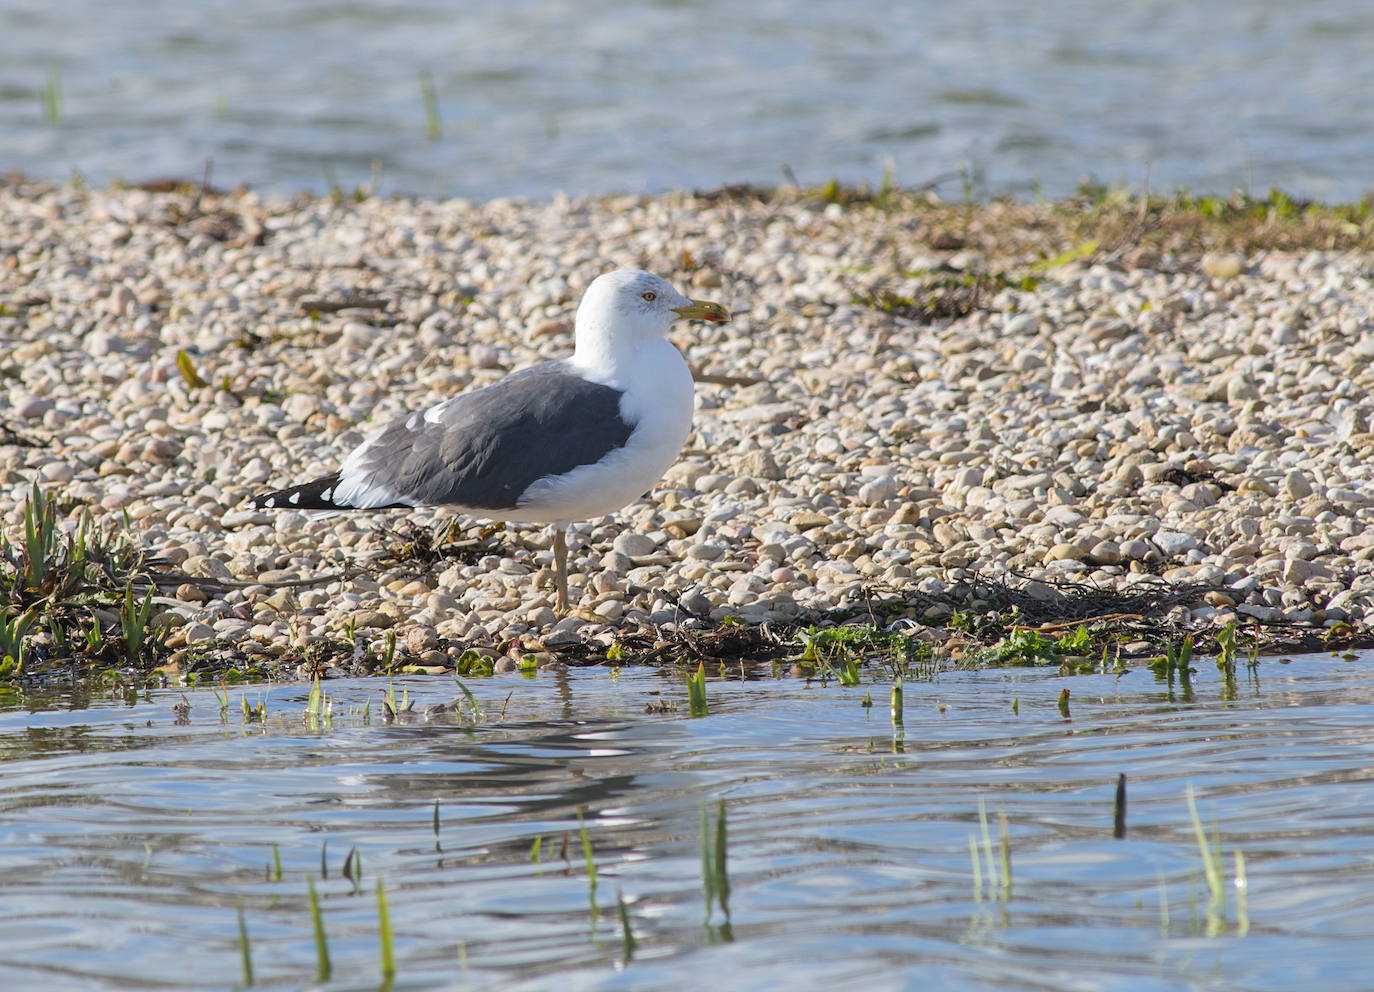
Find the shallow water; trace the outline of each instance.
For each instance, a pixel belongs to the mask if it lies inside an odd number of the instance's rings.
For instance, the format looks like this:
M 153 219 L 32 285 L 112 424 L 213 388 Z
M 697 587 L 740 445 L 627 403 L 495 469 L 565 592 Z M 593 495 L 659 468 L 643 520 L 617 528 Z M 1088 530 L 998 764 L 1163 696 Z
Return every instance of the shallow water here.
M 691 0 L 587 4 L 558 0 L 252 0 L 110 4 L 87 0 L 10 0 L 0 18 L 0 167 L 60 179 L 77 169 L 93 181 L 200 177 L 208 158 L 221 186 L 244 182 L 277 191 L 367 184 L 379 168 L 382 192 L 477 197 L 712 187 L 731 182 L 779 183 L 787 166 L 804 184 L 819 185 L 831 177 L 877 183 L 890 159 L 896 179 L 911 186 L 942 177 L 941 192 L 960 197 L 963 174 L 974 179 L 974 192 L 1064 195 L 1086 176 L 1139 188 L 1148 169 L 1150 189 L 1263 190 L 1275 185 L 1307 198 L 1352 199 L 1370 190 L 1374 7 L 1363 0 L 1193 2 L 1189 0 L 1090 0 L 1029 6 L 1019 0 L 914 3 Z M 441 133 L 429 140 L 420 77 L 433 77 Z M 60 99 L 55 116 L 44 107 L 50 84 Z
M 1368 937 L 1374 930 L 1374 720 L 1374 655 L 1351 661 L 1326 656 L 1264 661 L 1229 694 L 1204 663 L 1188 703 L 1144 671 L 1067 679 L 1030 670 L 956 673 L 906 685 L 903 726 L 893 729 L 885 682 L 857 688 L 809 686 L 794 679 L 710 680 L 710 715 L 691 719 L 680 678 L 658 670 L 581 670 L 469 682 L 485 719 L 380 722 L 380 682 L 332 682 L 333 726 L 311 730 L 302 719 L 305 687 L 235 690 L 224 718 L 211 691 L 188 691 L 189 724 L 173 724 L 174 690 L 74 707 L 58 698 L 0 714 L 0 988 L 226 988 L 241 980 L 235 909 L 242 907 L 259 985 L 310 988 L 316 971 L 306 881 L 318 885 L 334 968 L 331 990 L 378 987 L 376 883 L 384 879 L 395 936 L 398 988 L 553 988 L 812 987 L 1026 989 L 1368 988 Z M 700 842 L 702 808 L 727 803 L 729 912 L 705 919 Z M 1191 783 L 1202 822 L 1219 833 L 1226 903 L 1211 904 L 1185 795 Z M 576 821 L 581 807 L 595 854 L 599 918 L 594 918 Z M 447 679 L 397 681 L 422 708 L 453 695 Z M 1129 776 L 1128 836 L 1112 839 L 1112 798 L 1118 773 Z M 1009 890 L 996 883 L 998 815 L 1006 814 L 1012 874 Z M 979 804 L 987 811 L 993 856 L 974 875 L 969 838 L 980 839 Z M 615 902 L 622 895 L 636 943 L 629 961 Z M 243 723 L 242 696 L 267 703 L 265 722 Z M 341 873 L 353 848 L 361 855 L 361 891 Z M 1235 851 L 1245 854 L 1245 905 L 1237 904 Z M 1063 687 L 1073 691 L 1067 719 L 1056 705 Z M 669 713 L 645 713 L 659 699 L 676 705 Z

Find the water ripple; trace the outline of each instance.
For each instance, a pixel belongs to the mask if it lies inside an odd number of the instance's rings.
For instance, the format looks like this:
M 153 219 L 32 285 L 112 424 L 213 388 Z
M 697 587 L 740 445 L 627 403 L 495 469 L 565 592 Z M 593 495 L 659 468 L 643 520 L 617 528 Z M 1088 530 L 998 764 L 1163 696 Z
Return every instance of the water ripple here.
M 906 989 L 915 978 L 949 989 L 1083 989 L 1363 987 L 1366 938 L 1374 927 L 1374 833 L 1370 826 L 1372 658 L 1353 665 L 1321 657 L 1266 664 L 1232 698 L 1211 672 L 1199 671 L 1190 702 L 1144 673 L 1064 679 L 1038 671 L 956 673 L 906 687 L 903 724 L 894 726 L 884 705 L 860 706 L 865 692 L 885 701 L 886 687 L 808 686 L 793 680 L 711 681 L 709 717 L 688 719 L 683 685 L 669 672 L 589 670 L 472 684 L 490 714 L 510 696 L 504 720 L 463 727 L 449 719 L 384 726 L 347 712 L 376 694 L 371 683 L 333 683 L 334 726 L 312 732 L 302 720 L 303 691 L 269 692 L 265 722 L 246 724 L 207 693 L 190 691 L 191 724 L 172 724 L 173 693 L 0 713 L 0 981 L 17 988 L 221 988 L 238 978 L 237 908 L 244 910 L 261 983 L 304 987 L 315 968 L 304 882 L 316 879 L 337 970 L 331 989 L 376 987 L 376 883 L 387 886 L 403 986 L 421 988 L 467 980 L 477 988 L 670 988 L 717 982 L 738 989 L 847 984 Z M 722 799 L 728 810 L 729 921 L 704 906 L 700 829 Z M 1190 785 L 1226 879 L 1225 903 L 1211 902 L 1185 794 Z M 1116 777 L 1128 776 L 1127 838 L 1111 838 Z M 451 695 L 437 679 L 403 683 L 421 707 Z M 616 900 L 622 897 L 638 944 L 626 964 Z M 579 835 L 579 810 L 594 852 L 598 884 L 593 895 Z M 1245 907 L 1237 901 L 1235 853 L 1245 855 Z M 1012 875 L 1003 880 L 999 838 L 1004 820 Z M 350 851 L 362 860 L 359 886 L 343 872 Z M 674 701 L 676 712 L 645 714 L 646 701 Z M 1058 712 L 1058 693 L 1072 688 L 1070 716 Z

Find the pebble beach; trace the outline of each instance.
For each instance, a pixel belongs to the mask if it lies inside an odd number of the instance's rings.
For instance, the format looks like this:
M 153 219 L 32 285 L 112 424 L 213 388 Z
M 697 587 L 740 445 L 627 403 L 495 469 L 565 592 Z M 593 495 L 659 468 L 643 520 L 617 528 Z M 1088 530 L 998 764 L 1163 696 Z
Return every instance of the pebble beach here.
M 217 647 L 293 662 L 313 640 L 349 638 L 438 673 L 467 651 L 606 649 L 623 636 L 731 623 L 788 625 L 880 597 L 913 597 L 904 620 L 937 626 L 949 618 L 915 605 L 976 574 L 1050 595 L 1065 581 L 1121 592 L 1161 582 L 1204 589 L 1183 611 L 1194 630 L 1280 624 L 1368 640 L 1374 615 L 1374 259 L 1367 251 L 1305 245 L 1194 251 L 1038 242 L 1032 233 L 1055 206 L 947 206 L 913 196 L 880 203 L 793 192 L 474 202 L 58 186 L 10 178 L 0 188 L 0 519 L 15 535 L 34 480 L 61 505 L 121 527 L 184 579 L 156 599 L 175 652 Z M 539 528 L 506 527 L 481 557 L 386 564 L 396 526 L 446 527 L 448 515 L 427 511 L 321 516 L 249 509 L 248 496 L 330 471 L 377 424 L 569 351 L 575 303 L 593 277 L 619 266 L 643 267 L 734 312 L 730 324 L 679 324 L 673 336 L 698 375 L 696 418 L 684 453 L 657 488 L 616 516 L 578 525 L 570 542 L 573 616 L 554 615 L 549 536 Z M 919 313 L 935 272 L 946 287 L 980 286 L 978 296 L 948 313 Z

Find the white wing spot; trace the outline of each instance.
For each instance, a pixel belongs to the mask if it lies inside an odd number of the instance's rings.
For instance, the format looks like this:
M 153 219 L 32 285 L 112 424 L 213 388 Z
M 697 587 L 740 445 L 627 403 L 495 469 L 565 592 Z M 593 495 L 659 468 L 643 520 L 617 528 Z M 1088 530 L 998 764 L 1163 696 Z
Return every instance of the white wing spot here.
M 449 401 L 445 400 L 435 405 L 426 410 L 424 414 L 424 420 L 431 424 L 438 424 L 449 405 Z
M 418 427 L 420 420 L 420 413 L 412 413 L 407 418 L 405 425 L 407 429 L 413 431 Z
M 289 501 L 292 505 L 296 505 L 299 503 L 300 493 L 298 492 L 294 492 L 289 496 Z
M 332 501 L 333 492 L 333 488 L 331 487 L 324 490 L 321 494 L 321 499 L 326 502 Z

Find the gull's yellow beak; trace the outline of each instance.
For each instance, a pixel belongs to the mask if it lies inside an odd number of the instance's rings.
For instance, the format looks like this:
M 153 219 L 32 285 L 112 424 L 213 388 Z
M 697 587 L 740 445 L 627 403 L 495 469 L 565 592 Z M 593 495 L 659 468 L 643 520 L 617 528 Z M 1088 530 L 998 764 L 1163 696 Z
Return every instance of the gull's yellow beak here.
M 731 315 L 728 310 L 719 304 L 712 302 L 696 300 L 692 300 L 689 306 L 670 308 L 682 318 L 693 319 L 699 319 L 714 323 L 725 322 L 729 320 Z

